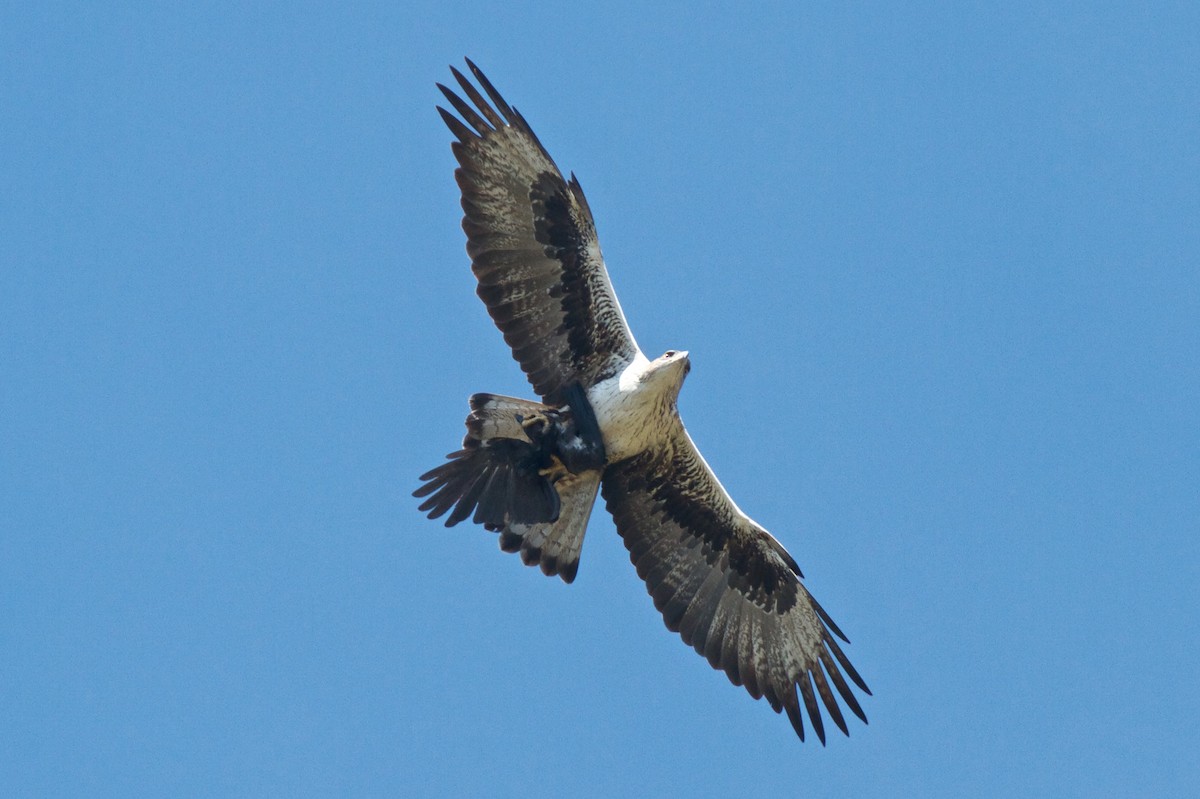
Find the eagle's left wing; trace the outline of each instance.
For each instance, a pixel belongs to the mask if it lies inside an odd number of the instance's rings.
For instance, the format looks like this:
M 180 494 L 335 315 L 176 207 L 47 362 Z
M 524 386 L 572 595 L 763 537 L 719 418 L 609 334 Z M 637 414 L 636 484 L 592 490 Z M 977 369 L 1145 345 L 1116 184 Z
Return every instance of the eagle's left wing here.
M 564 405 L 563 391 L 572 382 L 588 387 L 619 372 L 635 358 L 638 349 L 617 300 L 603 262 L 592 215 L 577 179 L 566 180 L 521 115 L 506 102 L 482 73 L 470 60 L 466 62 L 488 99 L 456 69 L 451 69 L 468 102 L 444 85 L 438 86 L 462 120 L 442 108 L 437 109 L 457 139 L 451 146 L 460 166 L 455 175 L 462 192 L 463 226 L 480 296 L 535 390 L 549 405 Z
M 837 727 L 849 734 L 835 691 L 853 713 L 866 723 L 866 718 L 845 677 L 869 695 L 869 689 L 842 651 L 833 635 L 848 640 L 801 583 L 799 566 L 776 539 L 737 509 L 676 418 L 677 430 L 671 446 L 609 465 L 604 474 L 601 491 L 637 570 L 668 627 L 755 698 L 765 697 L 776 712 L 785 711 L 801 740 L 805 735 L 800 706 L 801 701 L 822 744 L 826 735 L 817 696 Z

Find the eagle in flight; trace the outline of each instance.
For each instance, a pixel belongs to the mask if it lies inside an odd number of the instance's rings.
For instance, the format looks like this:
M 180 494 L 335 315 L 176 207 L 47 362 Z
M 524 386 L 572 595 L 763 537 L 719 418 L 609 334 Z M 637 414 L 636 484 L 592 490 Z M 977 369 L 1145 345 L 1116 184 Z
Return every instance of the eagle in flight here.
M 458 115 L 437 107 L 452 135 L 468 250 L 481 299 L 542 402 L 489 394 L 472 395 L 463 447 L 420 478 L 420 510 L 450 526 L 468 519 L 498 534 L 500 547 L 570 584 L 576 576 L 584 534 L 598 490 L 666 626 L 756 699 L 764 697 L 777 713 L 785 711 L 801 741 L 805 736 L 804 714 L 824 745 L 823 709 L 842 732 L 849 734 L 839 700 L 865 723 L 865 715 L 847 680 L 869 695 L 870 691 L 836 641 L 847 638 L 802 584 L 798 563 L 772 535 L 738 508 L 696 448 L 677 413 L 677 397 L 691 366 L 687 351 L 671 350 L 651 360 L 639 349 L 622 312 L 602 258 L 592 214 L 576 177 L 565 178 L 522 116 L 505 101 L 480 70 L 468 59 L 468 68 L 487 97 L 457 69 L 450 68 L 464 96 L 437 84 Z

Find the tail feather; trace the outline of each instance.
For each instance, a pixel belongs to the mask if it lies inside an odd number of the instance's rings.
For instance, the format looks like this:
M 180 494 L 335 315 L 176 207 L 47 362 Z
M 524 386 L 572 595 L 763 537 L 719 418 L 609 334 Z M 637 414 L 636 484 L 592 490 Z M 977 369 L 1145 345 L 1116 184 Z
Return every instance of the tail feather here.
M 557 486 L 561 499 L 561 512 L 556 522 L 530 525 L 511 522 L 500 530 L 500 548 L 508 552 L 518 552 L 526 565 L 538 565 L 543 573 L 549 576 L 557 575 L 567 583 L 573 582 L 577 573 L 583 541 L 600 482 L 600 471 L 594 471 L 575 475 L 569 475 L 558 482 Z

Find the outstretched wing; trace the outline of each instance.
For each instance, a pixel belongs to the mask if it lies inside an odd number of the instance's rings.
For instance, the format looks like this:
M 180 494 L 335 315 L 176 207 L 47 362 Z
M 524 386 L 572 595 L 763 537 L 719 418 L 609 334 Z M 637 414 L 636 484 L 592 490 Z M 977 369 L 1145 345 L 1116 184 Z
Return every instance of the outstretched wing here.
M 581 187 L 573 175 L 567 182 L 521 115 L 506 103 L 481 71 L 468 59 L 467 65 L 491 103 L 458 70 L 450 67 L 469 103 L 440 83 L 439 87 L 462 120 L 439 106 L 439 112 L 457 139 L 452 149 L 460 165 L 455 174 L 462 193 L 467 248 L 478 283 L 477 291 L 537 393 L 552 405 L 562 404 L 562 387 L 574 381 L 588 387 L 615 374 L 632 361 L 638 351 L 612 287 L 601 254 L 591 213 Z
M 743 685 L 754 698 L 765 697 L 775 712 L 785 711 L 801 740 L 805 737 L 801 701 L 821 742 L 826 741 L 820 704 L 839 729 L 849 734 L 837 697 L 865 723 L 863 710 L 847 682 L 846 676 L 865 693 L 871 693 L 833 636 L 848 640 L 801 583 L 799 567 L 781 544 L 734 505 L 676 418 L 677 431 L 672 446 L 612 464 L 605 471 L 601 491 L 636 568 L 668 627 L 737 685 Z

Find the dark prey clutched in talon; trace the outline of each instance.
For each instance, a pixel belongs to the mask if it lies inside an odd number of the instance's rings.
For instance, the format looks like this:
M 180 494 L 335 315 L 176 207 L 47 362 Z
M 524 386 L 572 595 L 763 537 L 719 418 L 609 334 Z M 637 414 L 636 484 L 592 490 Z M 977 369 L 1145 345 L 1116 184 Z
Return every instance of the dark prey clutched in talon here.
M 542 402 L 487 394 L 472 395 L 463 448 L 420 478 L 421 510 L 451 526 L 468 519 L 498 533 L 501 547 L 569 583 L 576 577 L 584 534 L 598 490 L 666 626 L 748 693 L 787 715 L 800 739 L 805 739 L 805 715 L 823 744 L 825 716 L 848 735 L 842 708 L 867 721 L 851 683 L 866 695 L 871 693 L 837 642 L 847 638 L 803 585 L 797 562 L 772 535 L 738 508 L 695 447 L 678 414 L 677 397 L 691 365 L 687 352 L 670 350 L 652 361 L 638 348 L 618 302 L 601 255 L 592 216 L 578 180 L 564 177 L 521 115 L 507 104 L 479 69 L 467 61 L 477 86 L 452 67 L 461 95 L 438 84 L 455 113 L 438 108 L 453 135 L 467 244 L 479 295 Z

